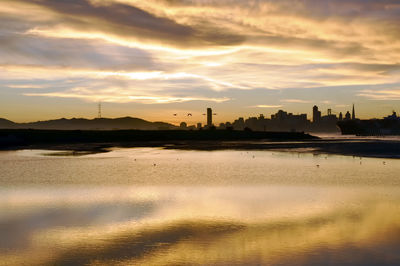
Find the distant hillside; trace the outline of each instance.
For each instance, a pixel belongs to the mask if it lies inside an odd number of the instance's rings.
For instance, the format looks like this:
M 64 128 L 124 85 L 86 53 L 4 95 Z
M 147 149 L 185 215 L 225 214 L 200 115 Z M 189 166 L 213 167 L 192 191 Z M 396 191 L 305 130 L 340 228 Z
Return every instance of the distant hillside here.
M 16 128 L 17 126 L 17 124 L 11 121 L 6 119 L 0 118 L 0 128 Z
M 142 119 L 129 117 L 124 117 L 122 118 L 114 118 L 116 119 L 102 118 L 91 119 L 77 118 L 67 119 L 63 118 L 54 120 L 41 121 L 26 123 L 15 123 L 11 121 L 4 119 L 0 119 L 0 129 L 42 129 L 65 130 L 106 130 L 127 129 L 150 130 L 157 130 L 161 129 L 164 130 L 177 128 L 174 125 L 162 122 L 150 122 Z

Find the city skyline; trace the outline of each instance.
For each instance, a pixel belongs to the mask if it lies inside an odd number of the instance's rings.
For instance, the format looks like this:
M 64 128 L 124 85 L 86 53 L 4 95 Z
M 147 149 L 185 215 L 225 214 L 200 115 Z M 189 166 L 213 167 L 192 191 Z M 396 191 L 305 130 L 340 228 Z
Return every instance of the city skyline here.
M 358 119 L 383 118 L 394 110 L 400 112 L 400 35 L 400 4 L 394 0 L 374 1 L 349 0 L 317 1 L 310 0 L 292 1 L 242 1 L 228 0 L 210 1 L 192 0 L 182 1 L 152 0 L 146 1 L 130 0 L 81 0 L 61 1 L 39 0 L 3 0 L 0 4 L 0 117 L 19 122 L 78 117 L 93 118 L 98 116 L 98 103 L 102 101 L 102 116 L 112 118 L 126 116 L 138 117 L 151 121 L 163 121 L 177 125 L 184 120 L 188 124 L 205 123 L 204 110 L 210 106 L 217 114 L 212 120 L 217 124 L 241 117 L 251 117 L 263 114 L 268 117 L 281 109 L 296 114 L 305 113 L 312 118 L 311 106 L 317 105 L 324 115 L 330 108 L 334 114 L 351 112 L 352 104 L 356 105 Z M 190 112 L 191 117 L 183 117 Z
M 257 131 L 269 131 L 267 130 L 284 131 L 298 130 L 307 131 L 316 131 L 320 130 L 337 131 L 337 122 L 344 120 L 360 120 L 355 114 L 355 107 L 353 103 L 352 108 L 352 113 L 348 110 L 345 112 L 332 112 L 332 109 L 328 108 L 324 114 L 316 104 L 312 108 L 312 115 L 310 116 L 306 113 L 294 113 L 279 109 L 275 114 L 259 114 L 255 116 L 249 116 L 247 117 L 242 115 L 231 121 L 217 122 L 213 119 L 218 115 L 209 106 L 203 114 L 203 120 L 195 117 L 196 121 L 191 123 L 187 121 L 190 117 L 193 122 L 193 113 L 186 113 L 180 114 L 176 113 L 172 115 L 182 121 L 178 124 L 174 124 L 163 121 L 146 121 L 141 118 L 127 116 L 115 118 L 102 117 L 102 104 L 98 103 L 97 107 L 98 113 L 96 118 L 78 118 L 66 119 L 65 117 L 56 119 L 48 120 L 31 121 L 27 123 L 8 123 L 12 121 L 3 120 L 5 128 L 9 125 L 19 127 L 26 125 L 41 128 L 41 123 L 48 125 L 53 122 L 56 122 L 50 127 L 59 126 L 65 130 L 68 126 L 64 122 L 69 121 L 84 121 L 87 123 L 92 123 L 96 121 L 109 121 L 116 119 L 123 121 L 123 125 L 124 129 L 128 129 L 130 124 L 126 122 L 126 118 L 130 118 L 136 121 L 143 121 L 152 123 L 164 123 L 161 129 L 175 129 L 179 128 L 188 129 L 225 129 L 244 130 L 245 128 Z M 176 127 L 174 128 L 168 128 L 167 124 Z M 85 127 L 90 126 L 83 123 Z M 93 127 L 99 129 L 98 125 Z M 57 125 L 61 121 L 63 123 Z M 272 121 L 272 125 L 268 123 Z

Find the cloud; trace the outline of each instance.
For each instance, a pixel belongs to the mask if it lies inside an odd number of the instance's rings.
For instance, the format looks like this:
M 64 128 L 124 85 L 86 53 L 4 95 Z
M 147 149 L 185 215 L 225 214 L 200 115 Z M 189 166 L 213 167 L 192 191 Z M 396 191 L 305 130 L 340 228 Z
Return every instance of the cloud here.
M 371 100 L 382 100 L 386 101 L 390 100 L 395 101 L 400 100 L 400 89 L 385 89 L 381 90 L 361 90 L 358 94 L 358 96 L 365 97 Z
M 0 6 L 0 88 L 11 89 L 4 84 L 21 84 L 11 93 L 24 93 L 31 96 L 37 91 L 28 84 L 46 85 L 42 92 L 59 96 L 76 95 L 75 99 L 89 100 L 88 96 L 77 96 L 83 91 L 75 92 L 74 88 L 85 88 L 98 95 L 113 96 L 104 92 L 108 88 L 114 88 L 115 102 L 133 101 L 129 96 L 146 103 L 158 101 L 150 97 L 159 97 L 159 101 L 181 103 L 193 98 L 222 99 L 235 97 L 236 90 L 253 90 L 254 94 L 249 94 L 233 108 L 239 112 L 240 104 L 247 106 L 258 102 L 259 90 L 291 91 L 290 93 L 274 94 L 271 103 L 299 103 L 320 102 L 321 97 L 317 98 L 319 88 L 347 88 L 357 86 L 371 88 L 400 83 L 400 19 L 399 1 L 343 0 L 284 0 L 280 1 L 264 0 L 251 1 L 231 0 L 62 0 L 2 0 Z M 397 95 L 389 93 L 349 90 L 346 94 L 346 100 L 358 95 L 367 98 L 391 99 Z M 295 89 L 311 92 L 306 95 L 294 93 Z
M 20 2 L 36 6 L 58 16 L 56 20 L 50 20 L 48 24 L 34 27 L 37 33 L 44 32 L 62 32 L 66 29 L 70 29 L 70 36 L 74 31 L 77 38 L 83 38 L 80 33 L 101 35 L 105 34 L 110 39 L 114 38 L 126 40 L 167 45 L 183 48 L 215 46 L 250 45 L 273 47 L 280 49 L 294 49 L 315 51 L 337 57 L 361 57 L 365 59 L 374 60 L 385 55 L 378 53 L 376 42 L 378 37 L 381 42 L 380 51 L 388 45 L 381 41 L 396 41 L 400 35 L 400 30 L 390 25 L 399 20 L 399 15 L 387 8 L 393 1 L 383 1 L 379 4 L 363 1 L 321 1 L 265 1 L 256 1 L 250 4 L 242 1 L 135 1 L 95 1 L 83 0 L 61 1 L 39 0 L 30 1 L 16 0 Z
M 243 42 L 245 38 L 241 34 L 235 33 L 231 33 L 229 29 L 219 27 L 215 24 L 209 23 L 205 20 L 199 21 L 197 27 L 186 24 L 178 23 L 173 19 L 156 15 L 135 6 L 122 3 L 116 1 L 94 2 L 87 0 L 55 1 L 49 0 L 40 0 L 26 1 L 20 0 L 18 1 L 36 5 L 51 12 L 56 13 L 58 17 L 57 21 L 52 23 L 45 28 L 56 29 L 60 27 L 68 28 L 78 32 L 82 31 L 88 33 L 105 33 L 112 36 L 118 36 L 124 39 L 130 39 L 148 42 L 154 41 L 181 47 L 189 45 L 194 46 L 235 45 Z
M 38 96 L 43 97 L 66 98 L 74 98 L 92 102 L 98 102 L 125 103 L 134 102 L 146 104 L 159 104 L 178 103 L 194 101 L 204 101 L 220 103 L 231 100 L 228 98 L 211 98 L 199 96 L 173 96 L 147 93 L 144 91 L 121 88 L 112 88 L 114 87 L 99 89 L 94 89 L 86 87 L 77 87 L 66 91 L 54 92 L 24 93 L 25 96 Z
M 309 103 L 311 102 L 307 100 L 297 99 L 285 99 L 281 100 L 281 102 L 292 103 Z
M 340 108 L 350 107 L 350 105 L 342 104 L 338 104 L 336 105 L 335 106 L 335 107 Z
M 215 98 L 195 97 L 182 97 L 154 96 L 129 96 L 129 99 L 133 101 L 145 103 L 174 103 L 178 102 L 199 101 L 206 101 L 219 103 L 224 102 L 230 100 L 229 98 Z
M 256 106 L 252 106 L 250 107 L 265 108 L 279 108 L 283 106 L 281 105 L 254 105 Z
M 320 103 L 326 104 L 330 104 L 333 102 L 329 100 L 323 100 L 319 102 L 322 102 Z
M 107 69 L 116 71 L 120 70 L 157 69 L 161 69 L 162 66 L 156 64 L 149 53 L 141 49 L 124 47 L 111 46 L 104 43 L 98 43 L 93 40 L 77 40 L 65 38 L 61 41 L 51 38 L 46 38 L 35 36 L 20 35 L 14 36 L 0 36 L 0 40 L 6 40 L 2 45 L 0 51 L 0 59 L 3 64 L 17 63 L 21 65 L 52 66 L 60 66 L 74 68 Z
M 44 85 L 32 84 L 7 84 L 6 86 L 10 88 L 21 89 L 41 89 L 46 87 Z

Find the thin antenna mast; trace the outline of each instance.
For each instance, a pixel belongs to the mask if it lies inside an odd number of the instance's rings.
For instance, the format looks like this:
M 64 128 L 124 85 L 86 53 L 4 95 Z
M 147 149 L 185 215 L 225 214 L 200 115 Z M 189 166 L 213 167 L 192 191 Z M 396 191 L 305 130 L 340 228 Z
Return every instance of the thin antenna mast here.
M 102 117 L 101 112 L 101 102 L 99 102 L 98 105 L 98 118 L 100 119 Z

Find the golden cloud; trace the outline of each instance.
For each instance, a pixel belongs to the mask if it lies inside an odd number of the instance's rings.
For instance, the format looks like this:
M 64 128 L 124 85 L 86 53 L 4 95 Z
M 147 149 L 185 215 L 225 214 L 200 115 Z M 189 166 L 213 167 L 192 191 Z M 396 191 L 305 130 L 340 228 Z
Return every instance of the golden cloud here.
M 47 95 L 77 96 L 77 92 L 70 94 L 73 88 L 82 87 L 101 92 L 106 88 L 120 88 L 121 93 L 114 92 L 119 101 L 126 101 L 126 96 L 161 97 L 172 98 L 179 95 L 187 99 L 198 98 L 207 91 L 226 92 L 218 97 L 204 97 L 217 99 L 232 98 L 228 92 L 239 89 L 243 90 L 309 88 L 395 84 L 400 82 L 400 31 L 397 26 L 400 22 L 399 5 L 391 0 L 375 1 L 351 0 L 347 1 L 273 0 L 253 1 L 227 0 L 174 0 L 81 0 L 61 1 L 39 0 L 3 0 L 0 4 L 0 32 L 2 36 L 0 54 L 0 82 L 4 84 L 33 84 L 31 80 L 58 81 L 62 90 L 56 88 Z M 143 94 L 125 94 L 125 87 L 142 88 Z M 364 92 L 362 96 L 388 99 L 392 97 Z M 37 92 L 25 91 L 25 96 Z M 89 99 L 84 94 L 80 99 Z M 349 97 L 358 95 L 353 92 Z

